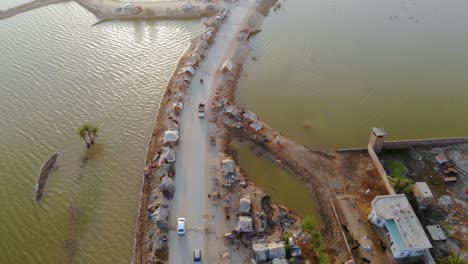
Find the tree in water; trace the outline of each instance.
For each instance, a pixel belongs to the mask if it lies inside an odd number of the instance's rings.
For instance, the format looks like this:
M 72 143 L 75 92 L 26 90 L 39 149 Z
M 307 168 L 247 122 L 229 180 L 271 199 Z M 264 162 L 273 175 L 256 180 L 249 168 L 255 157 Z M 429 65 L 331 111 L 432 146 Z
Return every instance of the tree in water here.
M 90 124 L 84 124 L 78 129 L 78 133 L 80 136 L 85 142 L 88 148 L 92 147 L 90 146 L 93 145 L 94 145 L 96 136 L 98 131 L 99 131 L 98 127 Z

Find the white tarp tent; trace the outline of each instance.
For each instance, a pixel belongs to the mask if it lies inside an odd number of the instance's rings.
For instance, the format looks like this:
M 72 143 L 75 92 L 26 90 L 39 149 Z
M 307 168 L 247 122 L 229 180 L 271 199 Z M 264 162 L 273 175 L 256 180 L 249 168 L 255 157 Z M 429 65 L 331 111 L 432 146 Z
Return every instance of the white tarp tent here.
M 233 64 L 230 60 L 226 60 L 222 65 L 221 70 L 223 73 L 227 71 L 231 72 L 233 68 Z
M 230 159 L 226 159 L 222 161 L 222 167 L 223 175 L 232 174 L 234 174 L 235 164 L 236 163 L 232 160 Z
M 170 163 L 174 162 L 176 160 L 175 151 L 172 149 L 168 147 L 162 147 L 162 151 L 161 156 L 159 160 L 159 166 L 161 166 L 162 162 L 165 160 Z
M 181 73 L 186 73 L 192 75 L 194 75 L 196 71 L 194 67 L 190 66 L 185 66 L 187 67 L 183 67 L 181 70 Z
M 237 230 L 240 232 L 252 232 L 253 230 L 253 223 L 251 217 L 245 216 L 239 216 L 238 221 Z
M 250 214 L 250 211 L 251 203 L 249 195 L 244 195 L 240 200 L 239 209 L 239 213 L 242 214 Z
M 164 132 L 164 134 L 163 143 L 172 142 L 176 142 L 178 139 L 178 132 L 176 131 L 168 131 Z

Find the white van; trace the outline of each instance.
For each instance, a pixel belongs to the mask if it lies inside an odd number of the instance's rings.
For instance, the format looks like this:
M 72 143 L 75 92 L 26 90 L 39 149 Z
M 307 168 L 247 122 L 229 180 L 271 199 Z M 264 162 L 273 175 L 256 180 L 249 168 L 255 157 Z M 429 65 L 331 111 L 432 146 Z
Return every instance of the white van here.
M 178 218 L 178 220 L 177 231 L 178 235 L 185 235 L 186 231 L 185 224 L 185 218 Z

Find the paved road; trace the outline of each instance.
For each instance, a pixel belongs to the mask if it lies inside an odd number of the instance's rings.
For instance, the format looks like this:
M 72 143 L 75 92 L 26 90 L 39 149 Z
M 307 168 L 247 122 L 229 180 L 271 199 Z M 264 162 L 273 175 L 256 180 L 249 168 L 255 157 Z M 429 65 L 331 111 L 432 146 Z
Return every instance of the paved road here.
M 218 69 L 229 54 L 230 50 L 237 40 L 237 36 L 242 24 L 249 12 L 248 8 L 242 7 L 243 3 L 252 7 L 256 0 L 241 0 L 237 6 L 231 10 L 231 15 L 218 33 L 214 43 L 210 48 L 207 56 L 196 73 L 189 90 L 190 95 L 181 114 L 179 144 L 176 150 L 177 155 L 175 185 L 176 193 L 170 207 L 170 223 L 175 227 L 178 217 L 186 217 L 187 231 L 186 236 L 178 236 L 175 230 L 169 233 L 169 263 L 178 264 L 193 263 L 192 256 L 193 249 L 201 249 L 205 260 L 212 259 L 217 256 L 218 250 L 214 248 L 208 249 L 208 237 L 205 231 L 207 227 L 208 200 L 207 196 L 209 183 L 209 161 L 212 160 L 213 151 L 210 151 L 209 138 L 209 117 L 201 119 L 197 117 L 198 102 L 205 102 L 208 110 L 210 105 L 208 101 L 220 78 Z M 204 84 L 199 83 L 200 78 L 204 78 Z

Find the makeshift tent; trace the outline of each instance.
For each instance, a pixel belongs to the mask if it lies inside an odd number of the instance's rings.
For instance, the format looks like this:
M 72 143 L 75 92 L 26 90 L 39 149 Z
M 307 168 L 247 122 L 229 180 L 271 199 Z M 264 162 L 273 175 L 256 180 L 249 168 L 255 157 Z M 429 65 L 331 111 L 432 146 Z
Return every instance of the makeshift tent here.
M 183 67 L 181 70 L 181 73 L 189 74 L 190 75 L 194 75 L 196 71 L 194 67 L 190 66 L 185 66 L 187 67 Z
M 235 162 L 232 160 L 230 159 L 226 159 L 222 161 L 222 167 L 223 175 L 225 175 L 225 176 L 230 174 L 234 174 Z
M 163 143 L 172 142 L 176 142 L 178 139 L 178 131 L 165 131 L 164 134 Z
M 251 217 L 245 216 L 239 216 L 238 220 L 237 231 L 242 232 L 253 232 L 253 223 Z
M 202 48 L 207 49 L 209 46 L 209 44 L 207 40 L 206 39 L 202 39 L 199 44 L 199 46 L 204 47 Z
M 204 57 L 206 53 L 206 49 L 201 46 L 202 45 L 198 45 L 195 49 L 194 52 L 199 55 L 199 56 Z
M 169 120 L 168 123 L 168 131 L 178 131 L 179 129 L 179 127 L 177 123 L 172 120 Z
M 225 110 L 225 112 L 230 114 L 234 116 L 237 116 L 239 112 L 238 108 L 236 106 L 232 105 L 228 106 L 227 106 Z
M 261 243 L 257 243 L 259 244 L 253 244 L 253 249 L 256 261 L 266 261 L 267 259 L 268 249 L 265 244 Z
M 183 108 L 183 103 L 179 101 L 177 101 L 173 104 L 173 108 L 175 109 L 182 110 Z
M 270 259 L 281 258 L 286 256 L 286 252 L 284 244 L 275 242 L 274 242 L 267 245 L 268 249 L 268 255 Z
M 173 180 L 169 177 L 167 176 L 162 179 L 162 180 L 159 187 L 160 192 L 162 192 L 164 196 L 168 199 L 172 198 L 175 190 L 175 186 Z
M 250 125 L 250 127 L 254 128 L 257 132 L 258 131 L 262 129 L 264 125 L 263 123 L 256 120 L 254 120 Z
M 198 64 L 199 60 L 197 57 L 199 57 L 198 53 L 197 55 L 193 55 L 186 61 L 186 65 L 190 66 L 194 66 L 194 65 Z
M 227 60 L 222 64 L 221 69 L 221 70 L 223 73 L 227 71 L 231 72 L 233 68 L 233 63 L 229 60 Z
M 250 214 L 250 209 L 251 203 L 249 195 L 244 195 L 240 200 L 239 209 L 239 213 L 242 214 Z
M 153 222 L 159 225 L 167 225 L 168 223 L 169 210 L 167 206 L 168 205 L 161 205 L 154 213 L 150 215 L 151 218 Z
M 162 147 L 162 151 L 161 156 L 159 160 L 159 166 L 161 166 L 162 162 L 165 160 L 170 163 L 174 162 L 176 159 L 174 150 L 168 147 Z
M 243 116 L 245 116 L 243 117 L 252 121 L 256 121 L 257 120 L 257 116 L 253 113 L 248 111 L 246 111 Z

